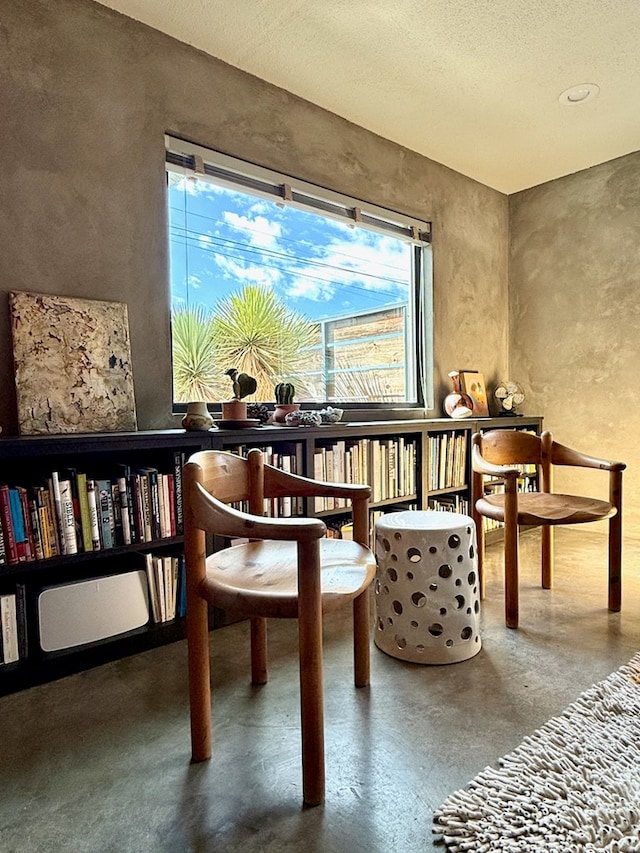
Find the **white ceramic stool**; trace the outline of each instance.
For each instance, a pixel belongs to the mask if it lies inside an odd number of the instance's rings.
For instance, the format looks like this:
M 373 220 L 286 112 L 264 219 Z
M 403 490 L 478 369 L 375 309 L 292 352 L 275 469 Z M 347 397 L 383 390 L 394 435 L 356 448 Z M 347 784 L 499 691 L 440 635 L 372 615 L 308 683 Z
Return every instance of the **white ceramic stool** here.
M 480 651 L 479 616 L 480 607 L 475 524 L 470 517 L 458 513 L 431 511 L 405 511 L 385 514 L 375 524 L 375 549 L 378 568 L 375 585 L 376 619 L 374 638 L 376 646 L 389 655 L 407 661 L 426 664 L 442 664 L 459 662 L 472 657 Z

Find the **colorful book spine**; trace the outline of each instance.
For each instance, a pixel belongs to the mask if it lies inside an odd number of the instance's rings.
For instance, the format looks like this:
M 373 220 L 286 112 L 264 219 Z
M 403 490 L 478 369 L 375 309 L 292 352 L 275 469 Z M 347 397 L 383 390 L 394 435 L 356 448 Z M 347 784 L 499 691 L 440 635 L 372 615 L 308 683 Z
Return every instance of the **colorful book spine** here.
M 28 561 L 28 542 L 25 529 L 25 523 L 20 495 L 17 488 L 13 487 L 9 489 L 9 502 L 16 547 L 18 555 L 18 562 L 24 562 Z
M 13 565 L 19 562 L 10 505 L 9 488 L 7 484 L 0 484 L 0 518 L 1 518 L 7 554 L 8 563 Z
M 111 481 L 106 479 L 96 480 L 101 544 L 104 549 L 109 549 L 114 547 L 112 535 L 112 520 L 113 516 L 112 497 L 112 490 Z
M 82 543 L 84 552 L 90 552 L 94 550 L 92 531 L 91 513 L 89 505 L 88 488 L 87 476 L 85 472 L 77 472 L 76 479 L 78 499 L 82 534 Z

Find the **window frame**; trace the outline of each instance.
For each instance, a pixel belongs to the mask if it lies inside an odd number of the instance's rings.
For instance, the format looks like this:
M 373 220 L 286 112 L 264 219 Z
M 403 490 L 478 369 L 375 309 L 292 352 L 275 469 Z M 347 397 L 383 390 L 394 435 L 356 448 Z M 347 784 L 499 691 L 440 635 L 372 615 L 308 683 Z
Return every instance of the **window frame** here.
M 412 245 L 412 269 L 413 327 L 410 338 L 405 344 L 414 343 L 415 355 L 405 372 L 413 374 L 417 401 L 373 402 L 305 402 L 300 405 L 304 409 L 334 404 L 351 412 L 405 412 L 411 415 L 433 408 L 433 315 L 432 222 L 419 219 L 298 179 L 167 134 L 165 138 L 165 175 L 168 188 L 168 171 L 194 176 L 231 189 L 284 204 L 289 204 L 303 210 L 398 238 Z M 172 400 L 173 413 L 179 414 L 186 411 L 186 403 L 179 403 Z M 167 192 L 167 239 L 169 239 L 169 213 Z M 169 295 L 171 312 L 171 284 L 169 280 Z M 215 407 L 216 403 L 209 403 L 209 408 Z

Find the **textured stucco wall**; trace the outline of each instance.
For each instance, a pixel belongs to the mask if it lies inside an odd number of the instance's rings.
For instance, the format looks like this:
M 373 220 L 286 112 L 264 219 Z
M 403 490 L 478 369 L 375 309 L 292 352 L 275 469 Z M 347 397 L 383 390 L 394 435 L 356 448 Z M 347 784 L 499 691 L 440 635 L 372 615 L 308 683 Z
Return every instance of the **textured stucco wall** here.
M 3 0 L 0 12 L 0 153 L 3 164 L 0 177 L 0 378 L 4 392 L 0 397 L 0 422 L 7 433 L 16 433 L 16 418 L 6 292 L 15 289 L 124 301 L 128 304 L 139 428 L 176 426 L 170 415 L 171 391 L 166 227 L 164 191 L 164 132 L 168 132 L 353 196 L 435 222 L 434 270 L 436 415 L 449 385 L 446 373 L 457 366 L 483 370 L 489 383 L 503 374 L 507 358 L 507 197 L 321 109 L 88 0 Z
M 640 355 L 640 151 L 523 192 L 510 197 L 511 375 L 523 383 L 528 392 L 528 410 L 544 413 L 546 427 L 552 430 L 557 440 L 592 454 L 625 461 L 629 467 L 624 475 L 625 535 L 640 535 L 640 486 L 637 479 L 640 468 L 640 410 L 636 404 Z M 557 486 L 597 496 L 607 487 L 602 473 L 579 474 L 564 469 L 558 479 Z

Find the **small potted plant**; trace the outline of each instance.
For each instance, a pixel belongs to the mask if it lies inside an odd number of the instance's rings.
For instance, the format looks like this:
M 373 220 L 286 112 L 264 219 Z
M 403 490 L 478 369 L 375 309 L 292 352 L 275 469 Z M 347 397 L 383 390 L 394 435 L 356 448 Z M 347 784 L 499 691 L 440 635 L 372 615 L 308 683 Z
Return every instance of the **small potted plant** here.
M 286 382 L 281 382 L 275 385 L 274 391 L 276 404 L 273 419 L 273 423 L 286 424 L 286 415 L 291 412 L 299 410 L 300 404 L 292 402 L 295 392 L 295 387 L 292 383 Z
M 229 376 L 231 380 L 233 389 L 233 398 L 229 401 L 222 403 L 222 419 L 239 421 L 247 419 L 247 403 L 242 399 L 255 392 L 257 387 L 257 382 L 255 378 L 245 373 L 239 373 L 235 367 L 225 371 L 225 375 Z

